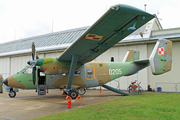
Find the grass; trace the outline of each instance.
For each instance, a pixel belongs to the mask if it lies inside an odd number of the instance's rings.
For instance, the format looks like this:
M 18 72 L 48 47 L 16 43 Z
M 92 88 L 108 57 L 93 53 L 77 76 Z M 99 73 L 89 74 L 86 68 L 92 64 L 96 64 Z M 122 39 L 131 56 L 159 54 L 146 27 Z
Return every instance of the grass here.
M 36 120 L 88 120 L 119 120 L 117 119 L 126 120 L 132 119 L 135 120 L 179 120 L 180 118 L 180 94 L 172 93 L 146 93 L 142 95 L 138 95 L 123 97 L 117 98 L 113 100 L 94 105 L 83 107 L 78 109 L 60 113 L 50 115 L 35 119 Z

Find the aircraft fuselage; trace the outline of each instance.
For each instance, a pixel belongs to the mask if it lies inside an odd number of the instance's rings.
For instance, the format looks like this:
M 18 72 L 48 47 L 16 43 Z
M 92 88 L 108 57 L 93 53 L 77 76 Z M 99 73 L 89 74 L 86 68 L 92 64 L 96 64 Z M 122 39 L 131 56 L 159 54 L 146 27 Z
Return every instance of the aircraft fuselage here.
M 133 62 L 101 62 L 93 61 L 87 63 L 83 65 L 77 64 L 77 68 L 74 75 L 71 88 L 76 87 L 90 87 L 97 86 L 105 84 L 122 76 L 125 76 L 133 74 L 142 69 L 148 66 L 150 64 L 142 64 L 138 65 Z M 63 87 L 67 85 L 69 71 L 71 62 L 66 62 L 62 61 L 58 62 L 57 58 L 42 58 L 44 59 L 39 59 L 40 62 L 36 63 L 40 66 L 36 66 L 37 70 L 36 71 L 36 76 L 37 78 L 35 86 L 33 85 L 32 78 L 32 68 L 30 65 L 26 65 L 21 71 L 14 75 L 6 79 L 8 80 L 7 85 L 12 87 L 29 89 L 36 88 L 39 83 L 40 85 L 39 78 L 39 77 L 44 77 L 42 76 L 40 75 L 40 71 L 45 73 L 44 78 L 42 79 L 45 79 L 44 84 L 45 84 L 47 88 L 58 88 Z

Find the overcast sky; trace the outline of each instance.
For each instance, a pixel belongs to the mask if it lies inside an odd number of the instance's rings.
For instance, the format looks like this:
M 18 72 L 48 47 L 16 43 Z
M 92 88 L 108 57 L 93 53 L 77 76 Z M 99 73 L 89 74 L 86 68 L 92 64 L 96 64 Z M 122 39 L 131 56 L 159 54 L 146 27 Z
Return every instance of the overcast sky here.
M 180 7 L 180 0 L 0 0 L 0 39 L 0 43 L 16 40 L 29 37 L 48 33 L 60 31 L 65 30 L 92 25 L 95 21 L 105 13 L 112 5 L 121 4 L 127 4 L 138 8 L 144 10 L 144 4 L 147 4 L 146 11 L 152 14 L 157 14 L 161 24 L 164 29 L 180 27 L 180 19 L 179 15 Z M 52 22 L 53 23 L 53 30 L 52 27 Z

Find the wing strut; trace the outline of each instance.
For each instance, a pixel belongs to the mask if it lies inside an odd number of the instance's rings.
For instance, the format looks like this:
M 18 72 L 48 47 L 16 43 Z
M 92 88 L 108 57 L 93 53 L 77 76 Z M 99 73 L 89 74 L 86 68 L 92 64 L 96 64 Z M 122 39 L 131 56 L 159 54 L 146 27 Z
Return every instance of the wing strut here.
M 73 54 L 70 68 L 69 77 L 68 75 L 68 80 L 66 90 L 67 93 L 70 89 L 72 84 L 72 83 L 74 75 L 74 74 L 78 60 L 79 56 L 78 55 L 74 55 Z

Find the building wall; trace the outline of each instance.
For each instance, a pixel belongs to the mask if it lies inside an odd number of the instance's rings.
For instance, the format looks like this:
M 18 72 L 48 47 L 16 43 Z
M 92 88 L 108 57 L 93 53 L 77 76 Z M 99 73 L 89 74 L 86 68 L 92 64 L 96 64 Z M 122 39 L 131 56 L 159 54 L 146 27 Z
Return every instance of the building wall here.
M 0 74 L 2 74 L 4 78 L 8 77 L 9 76 L 10 66 L 10 58 L 8 57 L 4 57 L 0 58 Z
M 150 66 L 148 69 L 148 84 L 149 84 L 151 88 L 153 88 L 157 89 L 157 87 L 161 87 L 162 91 L 175 92 L 176 92 L 177 89 L 177 92 L 180 92 L 180 76 L 179 71 L 180 65 L 179 63 L 180 57 L 179 53 L 180 49 L 180 42 L 173 42 L 172 55 L 173 62 L 172 63 L 172 67 L 171 71 L 168 72 L 164 74 L 158 75 L 153 75 L 151 72 Z M 155 44 L 149 44 L 147 45 L 148 51 L 148 56 L 150 55 L 151 51 L 152 51 Z

